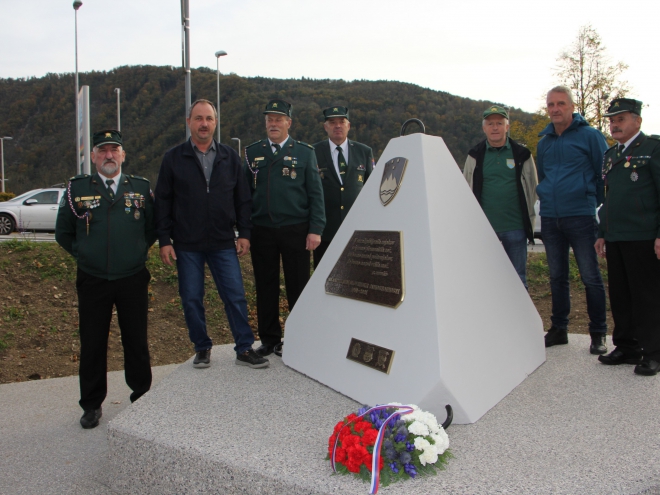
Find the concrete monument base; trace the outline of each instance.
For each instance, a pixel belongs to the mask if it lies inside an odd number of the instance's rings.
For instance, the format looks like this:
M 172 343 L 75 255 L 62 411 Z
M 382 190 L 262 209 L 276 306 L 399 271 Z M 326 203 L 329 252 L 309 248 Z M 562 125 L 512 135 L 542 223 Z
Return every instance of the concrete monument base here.
M 190 360 L 173 372 L 156 387 L 109 423 L 109 467 L 107 475 L 113 491 L 125 494 L 238 494 L 243 495 L 368 494 L 369 485 L 351 477 L 333 475 L 326 457 L 327 440 L 336 422 L 359 407 L 357 403 L 284 365 L 278 357 L 270 357 L 271 367 L 258 371 L 235 365 L 232 346 L 215 346 L 211 369 L 193 369 Z M 603 367 L 588 351 L 588 335 L 570 335 L 570 345 L 549 348 L 546 362 L 474 424 L 449 426 L 448 432 L 454 457 L 446 470 L 433 477 L 421 478 L 379 489 L 379 493 L 415 495 L 442 494 L 542 493 L 565 494 L 656 494 L 660 483 L 658 404 L 660 400 L 660 378 L 635 376 L 631 366 Z

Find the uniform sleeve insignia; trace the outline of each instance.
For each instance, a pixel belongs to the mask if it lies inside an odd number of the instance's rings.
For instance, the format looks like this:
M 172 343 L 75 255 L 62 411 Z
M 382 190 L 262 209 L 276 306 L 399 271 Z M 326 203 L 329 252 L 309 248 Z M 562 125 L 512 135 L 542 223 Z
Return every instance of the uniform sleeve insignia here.
M 257 144 L 261 143 L 261 140 L 254 142 L 247 146 L 246 149 L 251 147 Z
M 312 145 L 299 141 L 297 141 L 298 144 L 306 146 L 311 149 L 313 150 L 315 149 Z

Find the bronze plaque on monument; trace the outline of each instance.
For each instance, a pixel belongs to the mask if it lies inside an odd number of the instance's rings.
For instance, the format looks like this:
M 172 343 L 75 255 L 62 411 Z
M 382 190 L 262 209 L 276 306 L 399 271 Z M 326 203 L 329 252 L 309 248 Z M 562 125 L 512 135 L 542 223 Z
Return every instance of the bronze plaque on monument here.
M 389 374 L 394 355 L 394 351 L 353 338 L 350 343 L 348 352 L 346 357 L 350 360 L 382 372 Z
M 404 298 L 403 234 L 399 231 L 355 231 L 327 279 L 325 285 L 326 293 L 395 308 L 399 306 Z

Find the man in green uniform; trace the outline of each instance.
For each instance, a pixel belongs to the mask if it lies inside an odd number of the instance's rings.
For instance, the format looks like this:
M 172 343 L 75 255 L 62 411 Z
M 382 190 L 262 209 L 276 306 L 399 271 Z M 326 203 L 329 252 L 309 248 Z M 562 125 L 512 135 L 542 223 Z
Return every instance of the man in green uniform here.
M 612 101 L 606 115 L 610 121 L 610 133 L 618 143 L 605 153 L 603 173 L 605 177 L 605 201 L 599 212 L 599 236 L 595 244 L 596 252 L 607 260 L 611 309 L 615 326 L 612 337 L 615 348 L 610 354 L 598 357 L 599 361 L 606 365 L 635 364 L 635 374 L 649 376 L 656 375 L 660 369 L 660 140 L 641 133 L 641 116 L 642 102 L 626 98 L 619 98 Z
M 347 107 L 335 106 L 324 110 L 324 129 L 328 135 L 328 139 L 314 144 L 323 189 L 326 219 L 327 223 L 323 233 L 320 246 L 313 252 L 314 268 L 318 265 L 329 245 L 352 206 L 373 169 L 374 161 L 372 149 L 366 145 L 346 139 L 350 129 L 349 112 Z
M 252 192 L 252 214 L 251 255 L 256 285 L 258 329 L 262 344 L 256 351 L 259 355 L 282 354 L 282 329 L 279 321 L 280 261 L 281 255 L 289 310 L 292 309 L 310 277 L 310 252 L 319 246 L 326 221 L 324 212 L 323 191 L 313 147 L 308 144 L 293 140 L 288 133 L 291 123 L 291 104 L 282 100 L 277 99 L 269 101 L 264 112 L 268 139 L 255 142 L 246 148 L 246 173 Z
M 524 286 L 528 287 L 526 279 L 527 242 L 533 243 L 535 214 L 534 206 L 536 199 L 537 173 L 531 152 L 508 137 L 509 123 L 509 115 L 505 108 L 497 105 L 493 105 L 484 111 L 482 125 L 486 138 L 469 151 L 463 171 L 464 175 L 522 282 Z
M 152 198 L 148 180 L 144 178 L 126 175 L 120 171 L 125 158 L 121 133 L 114 129 L 94 133 L 91 157 L 98 172 L 92 175 L 80 175 L 72 178 L 60 204 L 56 224 L 56 241 L 75 258 L 78 266 L 76 284 L 79 303 L 79 332 L 81 345 L 79 375 L 81 394 L 80 405 L 84 411 L 80 424 L 86 429 L 97 427 L 102 413 L 101 406 L 107 394 L 107 346 L 113 306 L 117 307 L 117 315 L 123 345 L 126 383 L 132 390 L 131 401 L 135 401 L 150 389 L 152 379 L 147 338 L 148 286 L 150 275 L 145 265 L 149 248 L 156 240 Z

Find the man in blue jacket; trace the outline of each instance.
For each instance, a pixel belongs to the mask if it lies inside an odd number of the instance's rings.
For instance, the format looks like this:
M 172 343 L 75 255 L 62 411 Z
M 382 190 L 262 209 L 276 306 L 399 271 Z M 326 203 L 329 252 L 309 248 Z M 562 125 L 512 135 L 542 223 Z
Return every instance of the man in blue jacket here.
M 252 347 L 254 336 L 247 319 L 247 306 L 238 256 L 246 255 L 250 250 L 251 210 L 251 196 L 238 155 L 233 149 L 214 140 L 217 118 L 215 107 L 209 100 L 198 100 L 191 105 L 187 122 L 191 132 L 191 139 L 165 153 L 161 166 L 155 193 L 156 223 L 161 260 L 170 266 L 175 259 L 177 265 L 180 295 L 190 338 L 197 352 L 192 365 L 197 368 L 209 368 L 212 341 L 207 332 L 204 305 L 204 265 L 208 265 L 225 308 L 229 325 L 235 341 L 236 364 L 257 368 L 268 367 L 269 361 L 256 354 Z M 235 225 L 239 238 L 235 241 Z
M 582 280 L 585 286 L 591 338 L 590 353 L 603 355 L 607 352 L 605 337 L 607 329 L 605 291 L 598 264 L 596 253 L 593 247 L 597 237 L 596 208 L 603 202 L 604 192 L 602 173 L 603 155 L 608 146 L 602 133 L 589 125 L 581 115 L 574 112 L 575 108 L 571 90 L 563 86 L 556 86 L 547 93 L 547 109 L 551 123 L 538 135 L 542 136 L 537 148 L 538 194 L 540 201 L 541 231 L 549 268 L 552 297 L 552 325 L 545 337 L 545 347 L 568 343 L 567 329 L 570 310 L 569 269 L 569 248 L 573 249 Z

